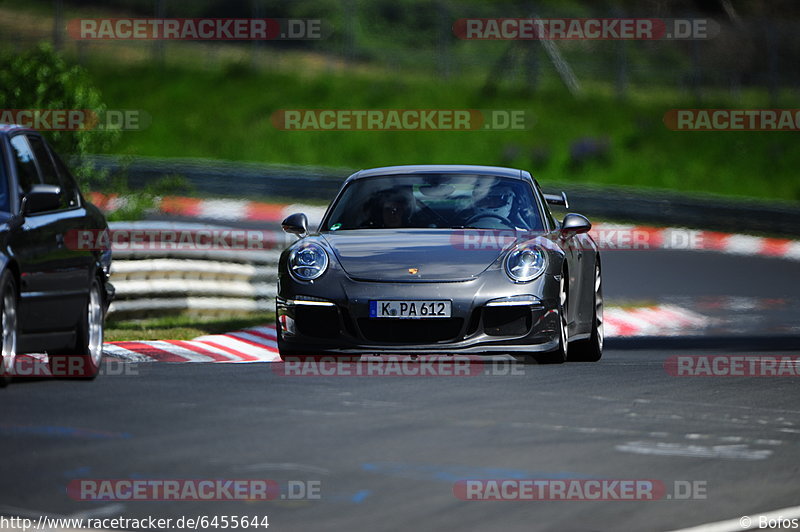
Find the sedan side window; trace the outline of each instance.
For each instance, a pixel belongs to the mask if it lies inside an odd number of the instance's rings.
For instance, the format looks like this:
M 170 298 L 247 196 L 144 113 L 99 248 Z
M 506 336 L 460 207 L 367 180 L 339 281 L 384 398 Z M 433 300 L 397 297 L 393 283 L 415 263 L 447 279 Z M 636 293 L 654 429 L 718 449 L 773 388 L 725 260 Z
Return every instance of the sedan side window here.
M 29 144 L 24 135 L 18 135 L 11 138 L 10 141 L 14 157 L 14 163 L 16 167 L 21 195 L 29 192 L 33 185 L 41 183 L 36 166 L 33 153 Z
M 39 136 L 28 135 L 27 138 L 33 152 L 39 164 L 39 167 L 44 184 L 60 186 L 58 175 L 50 157 L 45 148 L 42 140 Z
M 59 174 L 63 193 L 63 200 L 67 207 L 76 207 L 80 205 L 80 196 L 78 186 L 68 168 L 60 157 L 52 148 L 48 146 L 50 155 L 51 155 Z
M 45 184 L 57 186 L 61 187 L 62 192 L 60 204 L 60 208 L 65 208 L 69 206 L 64 193 L 65 188 L 59 176 L 49 152 L 42 138 L 35 135 L 28 135 L 27 138 L 38 163 L 42 178 Z

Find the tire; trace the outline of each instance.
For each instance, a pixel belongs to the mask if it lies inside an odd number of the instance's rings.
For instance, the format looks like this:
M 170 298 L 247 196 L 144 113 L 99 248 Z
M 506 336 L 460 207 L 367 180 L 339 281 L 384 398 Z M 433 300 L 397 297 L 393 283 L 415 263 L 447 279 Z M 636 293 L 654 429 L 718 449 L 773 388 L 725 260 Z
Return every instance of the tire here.
M 68 377 L 88 380 L 92 380 L 98 375 L 102 359 L 102 350 L 104 330 L 104 304 L 101 286 L 98 279 L 94 278 L 91 285 L 87 303 L 83 310 L 81 320 L 78 327 L 75 345 L 72 349 L 47 353 L 51 372 L 54 377 Z
M 540 364 L 561 364 L 567 361 L 569 344 L 568 339 L 567 306 L 568 302 L 567 279 L 566 273 L 563 272 L 560 279 L 559 286 L 559 305 L 558 309 L 559 317 L 559 343 L 557 348 L 551 351 L 542 353 L 536 353 L 531 356 Z
M 16 284 L 12 275 L 9 271 L 4 271 L 0 279 L 0 313 L 2 321 L 2 351 L 0 355 L 0 387 L 6 386 L 12 379 L 15 368 L 17 351 L 18 329 L 18 295 Z
M 570 360 L 589 362 L 595 362 L 601 360 L 604 341 L 603 308 L 602 279 L 600 266 L 598 262 L 595 269 L 593 323 L 590 339 L 575 342 L 570 348 Z

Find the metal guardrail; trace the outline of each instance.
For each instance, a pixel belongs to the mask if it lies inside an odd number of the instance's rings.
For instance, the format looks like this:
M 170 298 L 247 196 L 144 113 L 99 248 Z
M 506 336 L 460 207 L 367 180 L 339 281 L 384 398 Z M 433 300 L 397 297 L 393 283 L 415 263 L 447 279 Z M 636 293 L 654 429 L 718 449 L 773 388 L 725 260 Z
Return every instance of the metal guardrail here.
M 600 217 L 617 221 L 669 226 L 675 226 L 734 233 L 758 233 L 796 237 L 800 234 L 800 205 L 786 202 L 771 202 L 722 197 L 713 195 L 701 195 L 691 196 L 659 191 L 648 191 L 623 187 L 594 187 L 564 186 L 563 190 L 567 192 L 571 208 L 588 216 Z
M 140 157 L 128 159 L 107 155 L 95 155 L 87 158 L 99 169 L 114 172 L 126 171 L 132 187 L 138 187 L 166 175 L 181 175 L 198 191 L 215 196 L 228 196 L 232 194 L 269 196 L 331 200 L 343 181 L 352 171 L 348 169 L 323 167 L 253 163 L 191 158 L 160 158 Z
M 800 204 L 788 202 L 784 203 L 737 199 L 710 195 L 697 196 L 683 195 L 667 191 L 646 191 L 623 187 L 603 187 L 583 186 L 561 183 L 550 185 L 544 180 L 543 185 L 546 190 L 557 189 L 566 191 L 569 196 L 571 208 L 585 215 L 632 223 L 678 226 L 738 233 L 749 232 L 794 236 L 800 235 Z M 231 162 L 206 159 L 166 159 L 141 157 L 127 161 L 115 156 L 90 156 L 90 160 L 100 168 L 112 171 L 126 171 L 133 186 L 139 186 L 165 175 L 182 175 L 200 192 L 213 195 L 230 196 L 232 191 L 243 196 L 273 196 L 325 200 L 331 200 L 345 177 L 352 173 L 351 169 Z
M 284 241 L 281 233 L 272 240 L 273 249 L 255 250 L 213 249 L 193 249 L 173 243 L 160 243 L 148 246 L 132 245 L 119 238 L 112 248 L 111 281 L 116 289 L 116 297 L 109 310 L 110 314 L 118 318 L 166 315 L 184 311 L 203 314 L 213 314 L 229 311 L 261 311 L 274 309 L 274 298 L 277 292 L 277 264 Z M 120 232 L 131 231 L 209 230 L 225 228 L 205 224 L 148 222 L 118 222 L 109 224 L 111 230 Z

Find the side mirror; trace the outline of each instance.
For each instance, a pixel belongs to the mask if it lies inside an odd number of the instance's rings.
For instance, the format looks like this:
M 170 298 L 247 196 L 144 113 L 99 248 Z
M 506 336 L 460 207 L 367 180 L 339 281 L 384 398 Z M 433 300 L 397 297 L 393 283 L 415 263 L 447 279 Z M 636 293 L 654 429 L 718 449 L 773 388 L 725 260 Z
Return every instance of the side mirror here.
M 587 233 L 592 227 L 591 222 L 583 215 L 573 213 L 569 213 L 564 218 L 560 230 L 562 238 L 568 238 L 578 234 Z
M 303 213 L 296 213 L 285 218 L 281 224 L 282 229 L 287 233 L 301 236 L 307 233 L 307 227 L 308 223 L 306 215 Z
M 30 191 L 24 195 L 21 205 L 21 211 L 23 215 L 27 215 L 59 209 L 61 196 L 61 188 L 55 185 L 37 184 L 32 186 Z

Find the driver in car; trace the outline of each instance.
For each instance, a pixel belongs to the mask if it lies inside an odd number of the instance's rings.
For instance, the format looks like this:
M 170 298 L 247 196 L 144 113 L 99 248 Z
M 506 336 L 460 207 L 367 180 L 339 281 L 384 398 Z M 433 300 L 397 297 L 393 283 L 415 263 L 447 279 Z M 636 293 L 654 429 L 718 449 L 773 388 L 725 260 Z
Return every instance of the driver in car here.
M 390 198 L 383 202 L 381 213 L 381 217 L 384 228 L 399 228 L 407 226 L 409 217 L 408 212 L 409 210 L 406 203 L 395 198 L 395 199 Z
M 368 227 L 379 228 L 401 228 L 410 226 L 412 213 L 411 203 L 414 199 L 410 196 L 410 192 L 397 188 L 381 191 L 373 195 L 368 205 L 369 218 Z
M 475 226 L 481 228 L 514 228 L 518 223 L 518 214 L 515 208 L 515 194 L 513 189 L 510 185 L 503 183 L 498 183 L 488 190 L 483 191 L 476 189 L 473 195 L 474 206 L 469 212 L 469 218 L 466 225 Z

